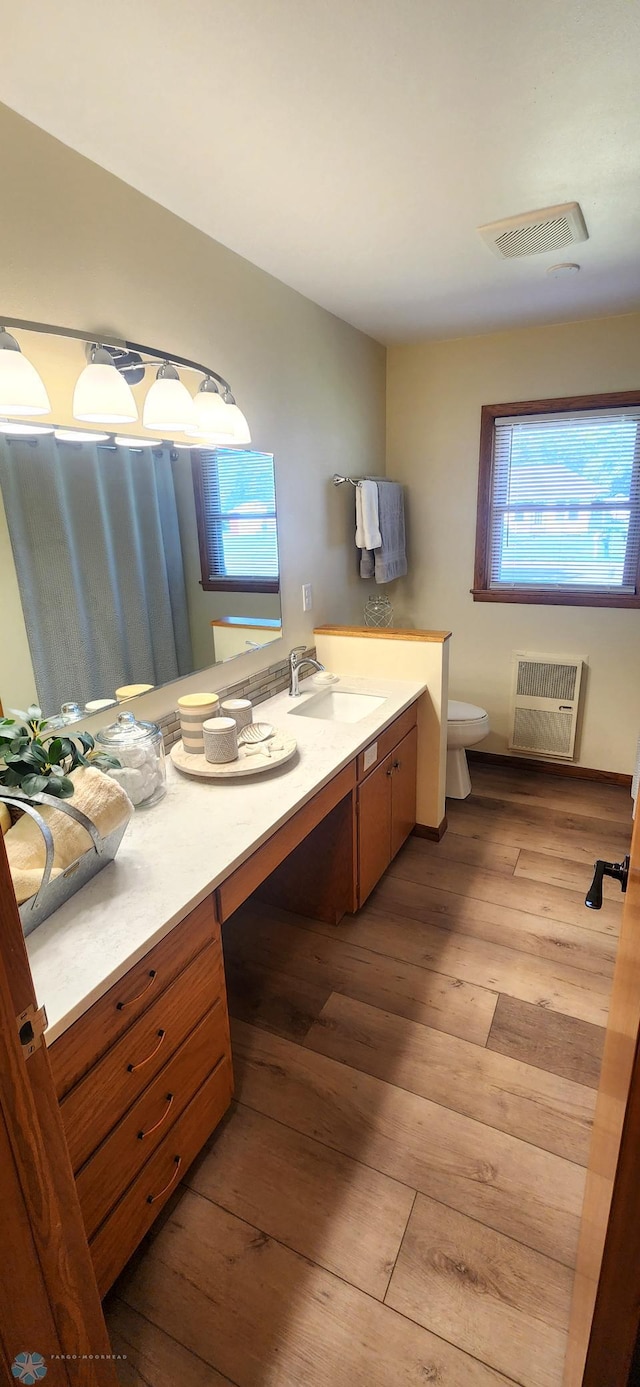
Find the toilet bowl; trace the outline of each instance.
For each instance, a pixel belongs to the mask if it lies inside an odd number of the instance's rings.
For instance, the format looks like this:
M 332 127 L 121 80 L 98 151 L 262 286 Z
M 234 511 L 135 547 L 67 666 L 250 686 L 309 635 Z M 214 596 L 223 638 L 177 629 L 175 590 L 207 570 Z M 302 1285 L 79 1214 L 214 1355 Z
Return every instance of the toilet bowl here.
M 491 730 L 487 711 L 476 705 L 458 701 L 448 701 L 446 795 L 451 798 L 464 799 L 471 793 L 471 784 L 465 750 L 475 745 L 484 739 Z

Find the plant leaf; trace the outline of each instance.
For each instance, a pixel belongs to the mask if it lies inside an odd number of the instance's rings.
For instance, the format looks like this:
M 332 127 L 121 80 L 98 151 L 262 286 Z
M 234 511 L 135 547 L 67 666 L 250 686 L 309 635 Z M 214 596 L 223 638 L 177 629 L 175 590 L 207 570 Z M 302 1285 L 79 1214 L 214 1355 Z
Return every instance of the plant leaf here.
M 56 792 L 60 798 L 70 798 L 74 793 L 74 784 L 72 780 L 67 777 L 63 777 L 56 780 L 57 791 Z
M 47 777 L 37 774 L 28 775 L 22 780 L 21 787 L 24 793 L 31 796 L 47 790 L 49 783 Z
M 62 758 L 62 742 L 60 738 L 56 736 L 48 743 L 46 751 L 48 761 L 52 766 L 60 762 Z

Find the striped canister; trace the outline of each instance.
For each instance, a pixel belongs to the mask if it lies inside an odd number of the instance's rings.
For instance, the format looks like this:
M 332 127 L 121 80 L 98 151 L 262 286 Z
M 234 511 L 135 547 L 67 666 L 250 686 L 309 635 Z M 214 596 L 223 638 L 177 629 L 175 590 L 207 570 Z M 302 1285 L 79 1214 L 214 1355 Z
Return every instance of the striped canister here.
M 219 714 L 219 697 L 214 693 L 193 693 L 185 695 L 178 699 L 178 712 L 180 720 L 182 739 L 185 752 L 197 755 L 204 755 L 203 722 L 214 717 Z

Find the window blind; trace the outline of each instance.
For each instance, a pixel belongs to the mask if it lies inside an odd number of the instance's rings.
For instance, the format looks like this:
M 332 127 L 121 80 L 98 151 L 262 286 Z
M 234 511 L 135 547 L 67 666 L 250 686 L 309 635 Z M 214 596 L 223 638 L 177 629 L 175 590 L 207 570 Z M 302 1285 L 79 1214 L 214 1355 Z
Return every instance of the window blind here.
M 496 419 L 494 430 L 489 541 L 489 585 L 492 589 L 537 588 L 604 593 L 635 593 L 640 531 L 640 409 L 612 409 Z
M 202 450 L 197 453 L 197 465 L 200 472 L 202 503 L 201 547 L 204 551 L 208 579 L 264 580 L 272 585 L 278 580 L 279 571 L 273 455 L 248 450 L 218 449 L 213 451 Z

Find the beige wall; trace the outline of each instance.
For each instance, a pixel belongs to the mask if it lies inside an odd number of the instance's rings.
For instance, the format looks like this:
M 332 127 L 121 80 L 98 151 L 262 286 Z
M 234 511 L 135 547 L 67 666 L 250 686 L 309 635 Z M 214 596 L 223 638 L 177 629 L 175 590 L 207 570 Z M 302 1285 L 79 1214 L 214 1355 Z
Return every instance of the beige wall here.
M 226 377 L 251 423 L 254 447 L 275 453 L 285 642 L 275 650 L 309 642 L 316 622 L 360 618 L 364 588 L 356 574 L 351 495 L 330 486 L 332 472 L 384 471 L 385 349 L 0 105 L 0 182 L 4 208 L 0 286 L 0 313 L 83 329 L 98 336 L 112 333 L 204 361 Z M 158 714 L 173 705 L 178 690 L 202 684 L 202 676 L 194 676 L 140 702 L 141 710 Z M 243 675 L 274 662 L 274 646 L 242 658 Z M 313 582 L 314 606 L 311 614 L 302 613 L 301 586 Z M 214 686 L 229 682 L 228 664 L 207 679 Z M 63 422 L 61 407 L 56 404 L 57 422 Z
M 630 773 L 640 726 L 640 611 L 474 603 L 469 592 L 473 579 L 480 412 L 482 404 L 640 388 L 640 315 L 633 315 L 391 348 L 388 361 L 387 421 L 388 427 L 387 474 L 406 484 L 409 531 L 409 577 L 397 585 L 394 603 L 403 624 L 452 629 L 450 696 L 484 705 L 490 714 L 493 730 L 483 748 L 506 751 L 511 660 L 513 649 L 587 656 L 589 667 L 579 759 L 581 765 Z

